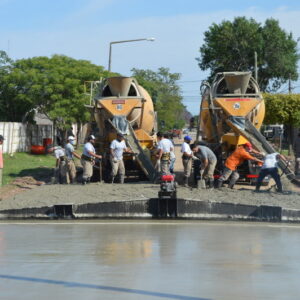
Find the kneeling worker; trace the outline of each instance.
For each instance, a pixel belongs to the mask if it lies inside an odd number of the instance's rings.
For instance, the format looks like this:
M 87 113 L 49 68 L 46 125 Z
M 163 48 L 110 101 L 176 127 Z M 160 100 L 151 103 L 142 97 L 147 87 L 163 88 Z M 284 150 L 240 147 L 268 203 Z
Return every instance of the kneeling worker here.
M 279 174 L 278 175 L 278 170 L 277 166 L 279 159 L 281 159 L 285 161 L 284 157 L 278 153 L 274 153 L 270 154 L 267 154 L 264 159 L 264 162 L 258 177 L 256 185 L 256 191 L 259 191 L 260 188 L 263 180 L 266 176 L 270 175 L 275 181 L 277 188 L 277 192 L 282 192 L 282 185 Z
M 95 136 L 91 134 L 88 138 L 87 142 L 84 146 L 83 153 L 81 157 L 81 163 L 83 167 L 83 173 L 82 184 L 84 184 L 89 183 L 91 178 L 93 174 L 93 167 L 95 163 L 94 161 L 96 158 L 101 159 L 102 159 L 102 155 L 97 155 L 94 147 L 95 141 Z
M 222 187 L 223 182 L 227 180 L 230 176 L 231 178 L 228 187 L 233 188 L 235 184 L 239 177 L 239 173 L 237 171 L 237 167 L 242 164 L 245 160 L 252 160 L 260 163 L 264 163 L 262 161 L 256 158 L 249 154 L 252 150 L 252 145 L 248 142 L 240 146 L 226 159 L 225 163 L 225 167 L 221 176 L 218 180 L 218 188 Z M 253 152 L 257 153 L 257 151 L 253 151 Z
M 200 171 L 201 177 L 207 181 L 207 185 L 210 189 L 214 187 L 214 171 L 217 163 L 217 159 L 215 155 L 211 149 L 205 146 L 201 145 L 197 145 L 193 144 L 191 148 L 193 152 L 194 156 L 195 156 L 201 160 L 201 169 Z
M 114 180 L 117 175 L 119 171 L 120 179 L 120 183 L 123 184 L 124 182 L 125 172 L 125 168 L 123 158 L 123 152 L 132 152 L 131 149 L 127 148 L 126 144 L 124 140 L 124 136 L 120 133 L 117 133 L 117 138 L 111 142 L 110 149 L 111 158 L 112 172 L 112 182 L 113 184 Z

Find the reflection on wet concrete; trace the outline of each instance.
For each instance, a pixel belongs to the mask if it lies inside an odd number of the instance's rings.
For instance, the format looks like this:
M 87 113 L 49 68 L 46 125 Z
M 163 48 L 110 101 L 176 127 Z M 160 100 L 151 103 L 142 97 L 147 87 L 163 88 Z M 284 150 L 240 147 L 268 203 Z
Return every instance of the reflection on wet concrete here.
M 256 224 L 252 223 L 226 223 L 177 222 L 92 222 L 48 223 L 0 224 L 0 299 L 15 299 L 21 296 L 23 300 L 30 299 L 39 299 L 42 293 L 44 299 L 108 299 L 158 299 L 162 298 L 179 299 L 297 299 L 300 292 L 298 281 L 300 274 L 300 226 Z

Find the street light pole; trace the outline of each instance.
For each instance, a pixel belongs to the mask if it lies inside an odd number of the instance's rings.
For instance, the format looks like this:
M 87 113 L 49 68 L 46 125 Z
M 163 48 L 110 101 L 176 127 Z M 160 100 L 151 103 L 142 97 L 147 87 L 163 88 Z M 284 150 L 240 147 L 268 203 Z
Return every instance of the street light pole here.
M 120 41 L 116 41 L 110 42 L 109 53 L 108 72 L 109 71 L 110 73 L 111 69 L 111 60 L 112 48 L 112 44 L 125 43 L 130 42 L 147 41 L 153 41 L 156 39 L 154 38 L 140 38 L 140 39 L 124 40 Z

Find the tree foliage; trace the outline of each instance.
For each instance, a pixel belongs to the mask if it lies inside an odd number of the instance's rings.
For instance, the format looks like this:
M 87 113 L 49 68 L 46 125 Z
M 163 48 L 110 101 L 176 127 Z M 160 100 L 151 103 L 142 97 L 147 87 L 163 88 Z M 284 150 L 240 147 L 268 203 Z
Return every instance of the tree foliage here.
M 271 19 L 267 19 L 263 25 L 257 22 L 253 19 L 248 19 L 244 17 L 237 17 L 232 21 L 224 21 L 219 24 L 213 23 L 204 34 L 204 43 L 200 49 L 200 57 L 198 58 L 199 66 L 202 70 L 210 69 L 212 78 L 217 72 L 234 71 L 254 71 L 254 52 L 257 52 L 258 79 L 260 87 L 264 91 L 275 91 L 290 78 L 293 80 L 298 80 L 297 66 L 297 62 L 299 58 L 297 51 L 297 43 L 293 38 L 292 34 L 288 33 L 281 29 L 277 20 Z
M 158 114 L 158 124 L 160 128 L 166 130 L 174 128 L 182 128 L 185 122 L 182 117 L 182 115 L 185 109 L 184 105 L 182 103 L 182 97 L 180 94 L 180 89 L 177 82 L 180 78 L 180 73 L 170 73 L 168 68 L 164 68 L 160 67 L 157 72 L 151 70 L 133 69 L 132 72 L 134 77 L 136 78 L 140 85 L 144 87 L 149 93 L 152 98 L 154 105 L 155 109 Z
M 99 80 L 100 76 L 106 76 L 107 74 L 102 67 L 91 64 L 89 61 L 82 60 L 78 60 L 62 55 L 55 55 L 51 57 L 36 57 L 18 60 L 12 63 L 10 71 L 1 77 L 2 89 L 3 92 L 0 99 L 0 117 L 2 121 L 21 121 L 35 109 L 49 117 L 60 128 L 64 129 L 70 127 L 72 123 L 81 123 L 86 122 L 89 118 L 89 114 L 83 105 L 88 104 L 88 98 L 84 93 L 84 82 L 94 80 Z
M 264 97 L 266 105 L 266 114 L 264 122 L 266 124 L 280 124 L 289 125 L 293 127 L 300 127 L 300 94 L 264 94 Z

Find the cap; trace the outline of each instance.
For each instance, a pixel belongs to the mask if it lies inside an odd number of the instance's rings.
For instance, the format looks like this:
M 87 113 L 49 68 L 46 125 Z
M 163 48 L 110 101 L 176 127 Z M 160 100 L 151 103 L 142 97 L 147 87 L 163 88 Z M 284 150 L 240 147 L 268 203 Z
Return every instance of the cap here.
M 0 135 L 0 140 L 3 141 L 4 139 L 3 135 Z
M 249 142 L 248 142 L 243 145 L 251 150 L 253 149 L 251 148 L 253 148 L 251 143 Z
M 187 135 L 187 136 L 184 137 L 184 140 L 189 141 L 193 140 L 192 139 L 191 137 Z
M 88 140 L 95 140 L 95 136 L 93 135 L 89 135 Z
M 74 136 L 70 136 L 69 135 L 68 140 L 75 140 L 75 137 Z

